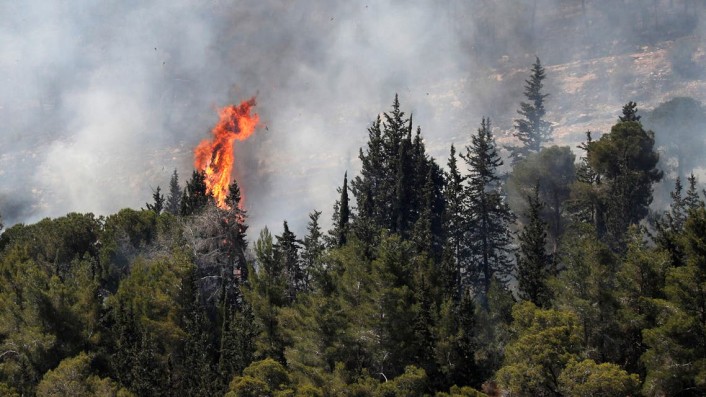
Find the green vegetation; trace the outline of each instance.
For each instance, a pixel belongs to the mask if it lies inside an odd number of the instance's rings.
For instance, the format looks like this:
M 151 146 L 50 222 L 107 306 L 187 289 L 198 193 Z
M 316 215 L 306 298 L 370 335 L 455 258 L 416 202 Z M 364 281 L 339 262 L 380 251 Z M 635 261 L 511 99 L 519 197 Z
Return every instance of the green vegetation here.
M 146 210 L 125 209 L 106 217 L 74 213 L 28 225 L 11 225 L 0 237 L 0 394 L 10 396 L 477 396 L 546 396 L 705 395 L 706 389 L 706 211 L 692 174 L 686 191 L 677 178 L 669 211 L 647 218 L 653 185 L 661 179 L 654 133 L 643 128 L 634 103 L 626 105 L 618 122 L 596 141 L 589 136 L 578 164 L 568 147 L 542 147 L 549 139 L 549 124 L 543 120 L 542 68 L 537 60 L 527 87 L 520 124 L 524 147 L 506 179 L 499 174 L 501 160 L 489 119 L 483 119 L 458 157 L 453 144 L 445 171 L 426 151 L 421 132 L 403 112 L 399 100 L 369 127 L 366 147 L 360 151 L 362 170 L 350 178 L 345 173 L 328 234 L 321 230 L 319 210 L 310 213 L 305 236 L 298 238 L 285 220 L 280 235 L 265 229 L 248 245 L 246 216 L 237 183 L 230 185 L 227 210 L 218 208 L 206 193 L 204 174 L 195 171 L 182 191 L 175 171 L 166 199 L 157 188 Z

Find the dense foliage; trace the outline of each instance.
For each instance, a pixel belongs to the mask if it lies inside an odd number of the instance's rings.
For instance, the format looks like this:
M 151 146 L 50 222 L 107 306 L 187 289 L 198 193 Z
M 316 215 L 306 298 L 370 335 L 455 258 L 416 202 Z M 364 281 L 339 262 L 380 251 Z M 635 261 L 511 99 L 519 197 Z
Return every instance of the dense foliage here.
M 218 209 L 206 192 L 203 173 L 195 171 L 182 190 L 175 170 L 166 199 L 157 188 L 146 210 L 125 209 L 107 217 L 73 213 L 31 225 L 13 225 L 0 236 L 0 394 L 51 396 L 481 396 L 485 395 L 546 396 L 702 395 L 706 394 L 706 211 L 692 174 L 686 195 L 678 178 L 669 211 L 647 218 L 653 184 L 661 179 L 654 133 L 643 128 L 634 103 L 629 103 L 610 132 L 586 142 L 578 164 L 569 148 L 542 145 L 550 140 L 550 124 L 544 120 L 543 69 L 537 59 L 527 86 L 517 133 L 522 145 L 507 179 L 497 169 L 503 164 L 489 120 L 484 118 L 458 155 L 453 145 L 444 170 L 427 152 L 421 133 L 395 97 L 392 108 L 370 124 L 367 146 L 360 150 L 361 170 L 356 176 L 345 174 L 328 233 L 321 230 L 319 210 L 311 212 L 305 235 L 298 238 L 285 221 L 280 235 L 263 229 L 250 245 L 247 240 L 247 215 L 241 207 L 239 186 L 233 182 L 227 202 L 230 209 Z

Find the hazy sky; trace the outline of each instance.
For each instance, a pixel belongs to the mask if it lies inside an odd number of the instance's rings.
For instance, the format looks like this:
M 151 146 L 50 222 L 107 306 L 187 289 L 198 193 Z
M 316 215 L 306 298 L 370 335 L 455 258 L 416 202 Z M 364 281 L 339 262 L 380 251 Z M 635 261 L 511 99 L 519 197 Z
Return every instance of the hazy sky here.
M 389 108 L 395 93 L 399 93 L 402 106 L 422 128 L 432 154 L 444 165 L 450 143 L 464 144 L 483 114 L 510 123 L 516 109 L 497 105 L 499 96 L 516 102 L 521 86 L 509 92 L 493 92 L 499 89 L 477 75 L 491 75 L 490 68 L 504 62 L 508 68 L 527 67 L 537 52 L 526 37 L 531 1 L 494 2 L 460 1 L 324 1 L 298 2 L 282 0 L 223 1 L 172 0 L 145 1 L 27 0 L 0 2 L 0 202 L 0 211 L 6 223 L 28 222 L 73 211 L 110 214 L 124 207 L 138 208 L 151 199 L 152 188 L 167 186 L 172 169 L 178 170 L 183 181 L 192 173 L 192 150 L 216 122 L 216 108 L 257 95 L 262 126 L 249 141 L 237 145 L 237 176 L 246 195 L 253 235 L 266 223 L 277 231 L 285 218 L 300 232 L 310 210 L 323 210 L 326 223 L 345 170 L 356 171 L 358 148 L 365 143 L 367 127 L 377 114 Z M 493 41 L 503 48 L 480 48 L 478 37 L 492 28 Z M 569 56 L 566 51 L 544 49 L 549 61 Z M 553 7 L 554 0 L 540 0 L 540 6 Z M 589 41 L 598 43 L 606 37 L 594 36 Z M 571 47 L 571 38 L 560 41 Z M 497 19 L 479 16 L 481 11 Z

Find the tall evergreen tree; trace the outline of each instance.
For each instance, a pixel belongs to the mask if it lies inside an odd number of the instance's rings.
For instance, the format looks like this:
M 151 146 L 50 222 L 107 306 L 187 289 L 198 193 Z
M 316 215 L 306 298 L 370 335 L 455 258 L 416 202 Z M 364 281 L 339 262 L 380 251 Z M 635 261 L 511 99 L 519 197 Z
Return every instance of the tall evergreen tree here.
M 182 349 L 182 354 L 178 363 L 181 376 L 181 388 L 186 396 L 211 396 L 218 385 L 218 375 L 216 365 L 214 344 L 210 330 L 211 329 L 206 311 L 202 303 L 198 280 L 195 267 L 187 271 L 182 280 L 180 293 L 181 309 L 180 324 L 185 335 L 184 343 Z
M 687 261 L 685 265 L 668 269 L 664 289 L 665 299 L 655 299 L 652 303 L 658 308 L 658 320 L 654 328 L 642 331 L 648 350 L 641 357 L 648 371 L 642 389 L 645 395 L 669 395 L 700 396 L 706 394 L 706 384 L 704 376 L 706 372 L 706 291 L 706 209 L 700 208 L 691 212 L 685 224 L 684 237 Z
M 622 114 L 619 118 L 619 122 L 640 122 L 641 116 L 637 114 L 638 110 L 636 102 L 630 101 L 624 105 L 622 110 Z
M 383 122 L 379 117 L 368 130 L 369 134 L 368 146 L 365 152 L 361 149 L 360 156 L 362 166 L 361 173 L 352 181 L 352 191 L 355 196 L 358 209 L 368 208 L 373 211 L 372 217 L 373 223 L 377 228 L 383 228 L 393 231 L 397 231 L 399 221 L 408 226 L 414 223 L 414 219 L 408 222 L 410 210 L 409 203 L 400 201 L 400 198 L 407 197 L 413 182 L 412 170 L 414 162 L 411 146 L 411 118 L 406 118 L 404 112 L 400 109 L 399 96 L 395 95 L 391 111 L 383 114 Z M 404 184 L 397 183 L 400 178 L 406 180 Z M 356 229 L 361 225 L 356 221 Z M 406 148 L 400 148 L 404 144 Z
M 143 330 L 140 339 L 140 343 L 134 358 L 134 365 L 132 369 L 133 384 L 130 389 L 135 392 L 138 396 L 166 396 L 169 386 L 166 382 L 166 372 L 158 358 L 157 343 L 152 335 Z
M 459 291 L 459 266 L 467 261 L 469 253 L 465 242 L 467 230 L 467 220 L 465 216 L 466 192 L 464 187 L 465 177 L 461 175 L 457 162 L 455 146 L 451 144 L 450 155 L 447 164 L 448 170 L 445 176 L 444 191 L 443 190 L 445 204 L 443 217 L 445 242 L 444 249 L 443 273 L 446 279 L 445 286 L 450 291 Z
M 461 155 L 468 167 L 468 176 L 466 188 L 466 207 L 471 230 L 466 242 L 472 251 L 471 260 L 462 265 L 466 274 L 484 295 L 488 292 L 492 279 L 496 277 L 506 282 L 512 271 L 512 262 L 509 256 L 511 238 L 509 227 L 514 218 L 501 194 L 500 178 L 497 174 L 497 168 L 503 164 L 497 152 L 489 119 L 483 118 L 477 134 L 471 136 L 471 144 L 466 147 L 466 153 Z
M 413 216 L 414 206 L 412 193 L 413 173 L 414 171 L 410 135 L 401 139 L 398 149 L 397 162 L 397 171 L 394 188 L 395 193 L 393 209 L 394 217 L 392 230 L 398 233 L 404 238 L 409 238 L 409 231 Z
M 700 197 L 697 188 L 698 183 L 697 179 L 693 173 L 691 173 L 687 180 L 689 185 L 685 196 L 683 201 L 685 209 L 687 213 L 694 210 L 704 206 L 704 201 Z
M 322 233 L 319 223 L 319 219 L 321 212 L 316 210 L 309 214 L 309 222 L 307 226 L 307 233 L 305 236 L 302 244 L 303 248 L 301 256 L 304 275 L 304 284 L 303 289 L 306 291 L 310 290 L 311 286 L 310 284 L 312 275 L 316 270 L 325 248 L 322 239 Z
M 288 291 L 288 298 L 289 302 L 293 302 L 299 292 L 303 290 L 305 283 L 304 279 L 305 275 L 302 268 L 299 257 L 299 252 L 300 244 L 294 233 L 290 231 L 287 221 L 283 221 L 283 233 L 276 237 L 277 242 L 274 247 L 275 249 L 275 256 L 280 263 L 287 279 Z
M 410 144 L 410 119 L 405 118 L 405 114 L 400 108 L 400 102 L 396 93 L 391 111 L 383 114 L 384 119 L 382 135 L 383 152 L 385 156 L 384 169 L 384 176 L 380 199 L 376 203 L 383 206 L 386 201 L 390 204 L 389 212 L 385 215 L 383 227 L 395 231 L 399 220 L 402 209 L 399 201 L 400 197 L 400 188 L 406 188 L 397 182 L 409 169 L 409 157 L 408 148 L 402 146 Z M 407 184 L 411 181 L 407 179 Z
M 205 173 L 202 171 L 193 170 L 192 177 L 187 183 L 182 196 L 180 213 L 184 216 L 194 215 L 201 211 L 208 203 L 210 198 L 207 192 L 207 188 L 205 180 Z
M 159 215 L 162 211 L 164 207 L 165 200 L 164 195 L 161 194 L 161 189 L 158 185 L 156 189 L 153 193 L 153 198 L 154 204 L 146 203 L 147 210 L 152 211 Z
M 510 147 L 511 152 L 511 156 L 513 163 L 525 158 L 529 153 L 538 152 L 544 143 L 552 140 L 552 128 L 550 123 L 544 119 L 546 112 L 544 103 L 549 94 L 542 94 L 543 83 L 542 82 L 546 77 L 545 70 L 542 66 L 538 56 L 535 62 L 532 66 L 530 78 L 526 82 L 524 95 L 528 102 L 521 102 L 519 111 L 517 111 L 521 118 L 515 120 L 515 127 L 516 131 L 513 135 L 520 141 L 521 145 L 517 147 Z
M 586 131 L 586 141 L 577 146 L 584 152 L 576 171 L 576 180 L 571 189 L 571 199 L 568 207 L 568 211 L 574 221 L 593 225 L 594 228 L 599 235 L 605 234 L 605 204 L 601 198 L 601 175 L 595 171 L 588 160 L 588 151 L 593 142 L 591 131 Z
M 431 287 L 426 279 L 426 274 L 418 274 L 416 285 L 414 316 L 412 321 L 414 350 L 413 355 L 415 365 L 419 366 L 425 370 L 428 374 L 434 374 L 436 370 L 434 359 L 434 344 L 436 339 L 434 334 L 435 322 L 434 303 L 432 299 Z
M 455 311 L 458 330 L 455 340 L 455 347 L 459 360 L 453 374 L 452 378 L 455 384 L 464 384 L 478 386 L 484 380 L 479 377 L 477 369 L 475 355 L 478 350 L 478 342 L 475 335 L 476 329 L 476 324 L 475 305 L 472 297 L 470 291 L 466 291 L 458 304 Z
M 180 207 L 181 189 L 179 185 L 178 176 L 177 170 L 175 169 L 171 177 L 169 187 L 169 193 L 166 200 L 165 211 L 177 216 L 180 212 Z
M 132 309 L 131 307 L 125 305 L 121 299 L 111 313 L 111 328 L 113 347 L 113 353 L 110 362 L 113 372 L 113 376 L 123 385 L 128 388 L 132 388 L 135 381 L 133 369 L 138 351 L 140 347 L 140 340 L 141 334 Z
M 539 186 L 539 197 L 543 204 L 540 216 L 547 223 L 547 236 L 554 252 L 558 251 L 558 243 L 567 223 L 566 214 L 567 201 L 570 197 L 571 187 L 575 179 L 576 172 L 575 165 L 575 157 L 568 146 L 563 147 L 553 146 L 543 148 L 537 153 L 531 153 L 523 160 L 515 164 L 513 169 L 507 181 L 508 203 L 513 212 L 521 215 L 521 220 L 526 223 L 527 219 L 523 216 L 528 210 L 527 196 L 531 194 L 534 188 Z
M 358 211 L 355 227 L 357 234 L 361 229 L 365 229 L 372 225 L 382 225 L 386 203 L 381 202 L 383 184 L 385 177 L 384 163 L 386 162 L 382 141 L 382 122 L 379 115 L 368 129 L 368 139 L 366 152 L 361 148 L 359 154 L 362 166 L 359 175 L 354 178 L 351 183 L 351 189 L 355 197 Z M 338 208 L 335 208 L 334 214 L 338 214 Z
M 348 184 L 347 171 L 344 175 L 343 187 L 340 190 L 340 198 L 338 202 L 338 207 L 337 216 L 335 219 L 336 222 L 335 229 L 336 246 L 340 247 L 346 244 L 349 226 L 350 217 L 350 213 L 348 193 Z
M 226 238 L 224 241 L 226 251 L 228 258 L 228 266 L 230 272 L 238 281 L 247 280 L 247 266 L 245 256 L 245 252 L 247 247 L 246 234 L 249 226 L 246 224 L 247 212 L 241 207 L 241 193 L 238 183 L 234 180 L 229 186 L 229 193 L 227 197 L 225 203 L 229 206 L 221 220 L 222 226 L 224 230 Z
M 663 174 L 657 167 L 659 155 L 654 148 L 654 132 L 644 130 L 637 114 L 636 104 L 631 102 L 623 107 L 623 115 L 618 123 L 611 128 L 611 132 L 602 136 L 598 141 L 591 142 L 588 147 L 587 157 L 591 167 L 601 178 L 602 188 L 599 192 L 599 199 L 605 209 L 604 220 L 606 227 L 606 241 L 610 242 L 614 249 L 621 250 L 625 248 L 625 235 L 629 226 L 638 223 L 647 215 L 649 206 L 652 201 L 652 185 L 660 180 Z
M 255 343 L 256 331 L 254 317 L 251 306 L 246 300 L 242 300 L 237 304 L 228 304 L 229 299 L 225 298 L 221 300 L 221 315 L 222 319 L 220 341 L 218 368 L 222 384 L 226 385 L 235 375 L 239 375 L 253 360 L 255 349 Z
M 268 357 L 272 358 L 280 362 L 284 362 L 284 343 L 281 330 L 279 325 L 278 314 L 281 308 L 287 304 L 288 298 L 288 282 L 286 274 L 273 243 L 273 238 L 268 229 L 264 228 L 260 233 L 259 237 L 255 244 L 256 267 L 254 272 L 250 272 L 248 288 L 245 290 L 247 299 L 253 310 L 259 332 L 256 341 L 256 358 L 261 359 Z
M 420 181 L 421 185 L 421 189 L 418 188 L 416 194 L 421 201 L 416 211 L 418 211 L 411 237 L 417 246 L 419 253 L 425 252 L 435 264 L 440 263 L 443 256 L 444 242 L 444 220 L 443 222 L 445 202 L 443 194 L 444 177 L 441 169 L 433 160 L 429 159 L 425 167 L 427 171 L 426 177 Z
M 517 258 L 517 268 L 518 290 L 520 298 L 531 301 L 539 307 L 548 307 L 550 300 L 550 291 L 546 284 L 550 276 L 551 259 L 546 252 L 546 224 L 540 217 L 542 205 L 539 199 L 539 187 L 537 186 L 532 195 L 528 197 L 527 223 L 519 236 L 519 250 Z

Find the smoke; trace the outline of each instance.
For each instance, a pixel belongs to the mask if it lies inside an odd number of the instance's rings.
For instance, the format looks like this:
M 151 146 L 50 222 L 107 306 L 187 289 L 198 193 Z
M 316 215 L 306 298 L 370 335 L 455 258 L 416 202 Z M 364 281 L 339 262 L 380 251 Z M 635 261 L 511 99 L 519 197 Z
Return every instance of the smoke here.
M 285 0 L 213 1 L 179 0 L 105 2 L 28 0 L 0 4 L 5 23 L 0 26 L 0 210 L 6 225 L 77 211 L 110 214 L 124 207 L 138 208 L 151 199 L 152 188 L 167 186 L 172 169 L 178 169 L 183 184 L 193 168 L 192 150 L 217 121 L 216 108 L 257 95 L 262 126 L 250 140 L 236 144 L 236 175 L 245 193 L 253 236 L 265 224 L 276 230 L 285 218 L 300 233 L 311 210 L 323 210 L 326 221 L 345 171 L 356 173 L 358 148 L 366 142 L 366 129 L 379 112 L 389 110 L 394 94 L 399 93 L 402 106 L 421 127 L 431 154 L 444 164 L 451 142 L 463 146 L 483 115 L 490 116 L 504 140 L 510 130 L 528 66 L 538 54 L 548 67 L 549 115 L 560 127 L 559 142 L 581 141 L 585 124 L 614 122 L 621 104 L 635 98 L 615 81 L 618 71 L 584 83 L 585 91 L 601 93 L 576 98 L 566 80 L 557 78 L 562 64 L 580 76 L 590 74 L 592 66 L 582 61 L 640 50 L 637 45 L 652 40 L 632 23 L 617 23 L 608 16 L 621 15 L 610 2 L 587 1 L 583 15 L 579 1 L 538 0 L 482 2 L 454 0 L 449 2 L 403 1 L 290 2 Z M 668 39 L 701 32 L 698 19 L 688 32 L 671 32 Z M 569 115 L 588 112 L 597 114 L 592 120 Z M 652 23 L 650 13 L 637 17 L 642 24 Z M 592 104 L 605 102 L 607 111 Z M 677 9 L 659 15 L 677 15 Z M 631 83 L 632 75 L 619 77 Z

